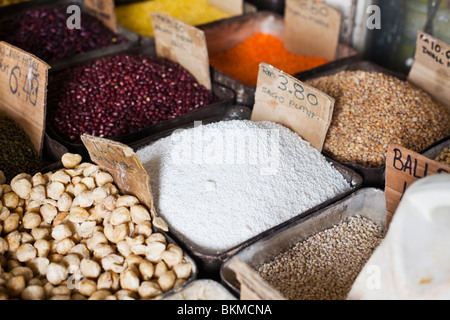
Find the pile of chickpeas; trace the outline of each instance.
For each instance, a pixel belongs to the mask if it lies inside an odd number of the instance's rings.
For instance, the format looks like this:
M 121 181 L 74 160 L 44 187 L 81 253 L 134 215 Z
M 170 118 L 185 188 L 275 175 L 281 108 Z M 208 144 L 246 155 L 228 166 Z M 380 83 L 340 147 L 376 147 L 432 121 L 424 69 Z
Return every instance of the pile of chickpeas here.
M 164 223 L 157 219 L 153 219 L 147 209 L 135 196 L 121 194 L 113 182 L 113 177 L 93 163 L 81 163 L 82 156 L 68 153 L 62 157 L 63 168 L 54 172 L 31 175 L 23 173 L 14 177 L 9 185 L 0 173 L 0 299 L 22 299 L 26 300 L 49 299 L 56 300 L 103 299 L 155 299 L 185 282 L 192 274 L 192 266 L 180 247 L 168 240 L 164 233 L 157 228 L 164 230 Z

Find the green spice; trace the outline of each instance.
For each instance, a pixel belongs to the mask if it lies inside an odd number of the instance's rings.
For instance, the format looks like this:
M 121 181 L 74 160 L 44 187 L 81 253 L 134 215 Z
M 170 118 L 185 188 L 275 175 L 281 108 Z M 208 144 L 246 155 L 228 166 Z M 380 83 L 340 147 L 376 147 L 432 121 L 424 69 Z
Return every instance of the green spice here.
M 8 183 L 15 175 L 22 173 L 33 173 L 37 171 L 41 168 L 43 163 L 36 152 L 30 139 L 21 127 L 8 117 L 0 116 L 0 169 L 4 174 Z

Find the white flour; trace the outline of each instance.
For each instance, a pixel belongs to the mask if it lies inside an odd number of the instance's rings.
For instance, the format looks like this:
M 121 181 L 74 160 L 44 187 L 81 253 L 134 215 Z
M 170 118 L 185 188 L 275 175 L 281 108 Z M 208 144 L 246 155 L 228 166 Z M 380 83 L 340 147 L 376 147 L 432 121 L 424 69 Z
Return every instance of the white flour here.
M 337 195 L 350 189 L 350 185 L 338 171 L 315 149 L 298 135 L 285 127 L 271 122 L 253 122 L 245 120 L 233 120 L 209 124 L 177 132 L 137 151 L 137 155 L 150 175 L 156 211 L 169 225 L 171 232 L 204 253 L 217 253 L 225 251 Z

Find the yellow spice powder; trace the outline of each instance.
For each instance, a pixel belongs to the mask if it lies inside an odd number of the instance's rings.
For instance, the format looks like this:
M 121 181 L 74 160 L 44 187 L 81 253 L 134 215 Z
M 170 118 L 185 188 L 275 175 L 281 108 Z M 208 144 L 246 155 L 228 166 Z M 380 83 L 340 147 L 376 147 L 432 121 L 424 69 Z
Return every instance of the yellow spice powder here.
M 151 1 L 146 1 L 117 7 L 115 11 L 118 23 L 127 29 L 143 36 L 154 37 L 154 32 L 150 16 L 150 12 L 159 12 L 167 14 L 182 21 L 192 25 L 199 25 L 226 18 L 231 17 L 231 15 L 208 4 L 208 0 L 192 0 L 188 1 L 178 0 L 155 0 Z

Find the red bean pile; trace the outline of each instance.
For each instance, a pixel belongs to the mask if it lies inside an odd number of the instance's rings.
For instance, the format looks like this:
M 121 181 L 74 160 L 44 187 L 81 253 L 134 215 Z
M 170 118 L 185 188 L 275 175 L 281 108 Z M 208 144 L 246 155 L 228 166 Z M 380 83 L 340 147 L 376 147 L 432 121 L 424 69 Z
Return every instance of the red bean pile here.
M 39 8 L 31 9 L 10 19 L 2 22 L 2 26 L 0 32 L 0 39 L 5 41 L 35 55 L 47 62 L 51 62 L 60 59 L 71 57 L 78 54 L 104 48 L 127 41 L 122 37 L 115 34 L 111 31 L 98 20 L 86 13 L 81 12 L 80 25 L 81 29 L 68 29 L 67 22 L 69 16 L 63 9 L 48 7 L 41 7 Z
M 198 82 L 186 69 L 175 63 L 166 59 L 144 56 L 136 54 L 119 54 L 98 59 L 88 64 L 67 70 L 50 78 L 48 94 L 49 116 L 49 122 L 58 133 L 69 142 L 79 142 L 83 133 L 106 138 L 117 137 L 126 134 L 139 131 L 147 127 L 178 117 L 215 101 L 213 93 Z

